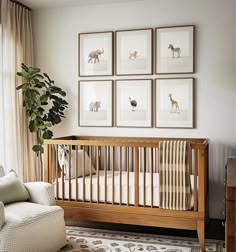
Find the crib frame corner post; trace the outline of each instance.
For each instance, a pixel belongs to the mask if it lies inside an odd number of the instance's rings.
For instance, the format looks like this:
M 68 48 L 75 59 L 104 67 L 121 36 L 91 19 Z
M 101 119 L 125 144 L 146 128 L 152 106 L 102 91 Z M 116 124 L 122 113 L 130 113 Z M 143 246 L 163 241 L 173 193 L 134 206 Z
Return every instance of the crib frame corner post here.
M 138 147 L 135 147 L 134 150 L 134 164 L 135 180 L 135 207 L 138 207 L 139 205 L 139 151 Z
M 44 160 L 43 175 L 43 181 L 45 182 L 49 182 L 49 146 L 46 142 L 45 140 L 44 145 Z
M 205 252 L 205 221 L 203 220 L 198 220 L 197 225 L 197 229 L 198 237 L 200 245 L 201 252 Z
M 205 163 L 205 154 L 206 154 L 204 149 L 200 149 L 199 152 L 199 174 L 198 172 L 199 178 L 199 185 L 198 202 L 198 210 L 200 214 L 200 218 L 201 217 L 205 218 L 205 204 L 206 186 L 205 181 L 206 177 L 205 174 L 206 170 Z

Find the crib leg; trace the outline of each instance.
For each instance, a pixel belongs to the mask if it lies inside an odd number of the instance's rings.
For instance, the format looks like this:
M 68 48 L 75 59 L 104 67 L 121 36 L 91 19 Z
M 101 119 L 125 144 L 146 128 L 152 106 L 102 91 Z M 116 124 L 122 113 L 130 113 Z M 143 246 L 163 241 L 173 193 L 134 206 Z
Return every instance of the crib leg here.
M 204 220 L 198 220 L 197 225 L 197 231 L 200 245 L 201 251 L 201 252 L 205 252 L 205 224 Z

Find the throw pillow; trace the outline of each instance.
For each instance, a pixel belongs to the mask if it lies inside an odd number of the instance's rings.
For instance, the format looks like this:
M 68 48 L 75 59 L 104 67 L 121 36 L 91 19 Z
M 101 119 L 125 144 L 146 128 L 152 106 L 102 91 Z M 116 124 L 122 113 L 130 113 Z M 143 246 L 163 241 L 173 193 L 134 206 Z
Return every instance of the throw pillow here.
M 29 199 L 29 194 L 23 184 L 17 176 L 15 172 L 16 171 L 11 170 L 8 175 L 6 175 L 2 177 L 0 177 L 0 201 L 1 201 L 5 204 L 22 201 L 25 201 Z

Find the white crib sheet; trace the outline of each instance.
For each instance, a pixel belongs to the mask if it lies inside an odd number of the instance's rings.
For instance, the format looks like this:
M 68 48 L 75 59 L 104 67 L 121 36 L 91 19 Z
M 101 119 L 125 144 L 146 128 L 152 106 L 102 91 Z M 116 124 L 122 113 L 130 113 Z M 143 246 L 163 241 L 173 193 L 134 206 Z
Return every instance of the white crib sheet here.
M 158 207 L 159 205 L 159 173 L 153 173 L 153 206 Z M 114 203 L 120 203 L 120 172 L 115 170 L 114 175 Z M 135 175 L 134 172 L 129 172 L 129 204 L 134 206 L 135 200 L 135 186 L 134 179 Z M 99 171 L 99 202 L 105 202 L 105 171 Z M 146 172 L 146 187 L 145 189 L 146 199 L 145 206 L 151 206 L 151 174 Z M 127 172 L 122 171 L 122 204 L 127 204 Z M 107 203 L 112 203 L 112 171 L 107 171 Z M 140 172 L 139 175 L 139 205 L 144 205 L 143 183 L 143 179 L 144 173 Z M 92 179 L 92 201 L 97 203 L 97 178 L 96 174 L 93 174 Z M 85 176 L 85 201 L 90 201 L 90 176 Z M 78 200 L 83 200 L 83 179 L 81 176 L 78 180 Z M 71 200 L 76 200 L 76 179 L 71 179 Z M 69 199 L 69 180 L 64 180 L 64 199 Z M 62 197 L 62 182 L 61 177 L 58 181 L 58 198 L 61 199 Z M 194 188 L 194 177 L 195 176 L 191 175 L 191 191 L 193 192 Z M 193 194 L 192 192 L 191 199 L 191 206 L 193 206 Z M 55 190 L 56 192 L 56 182 L 54 182 Z

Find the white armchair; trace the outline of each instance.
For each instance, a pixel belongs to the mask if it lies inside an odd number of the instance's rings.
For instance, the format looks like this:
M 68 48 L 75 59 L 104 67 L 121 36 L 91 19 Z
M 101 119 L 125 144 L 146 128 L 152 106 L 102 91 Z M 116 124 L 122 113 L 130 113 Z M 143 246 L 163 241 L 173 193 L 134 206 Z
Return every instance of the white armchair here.
M 54 190 L 52 184 L 41 182 L 32 182 L 24 184 L 30 196 L 30 201 L 18 202 L 5 205 L 0 201 L 0 252 L 55 252 L 57 251 L 66 244 L 66 238 L 64 216 L 64 212 L 62 208 L 55 205 L 54 194 Z

